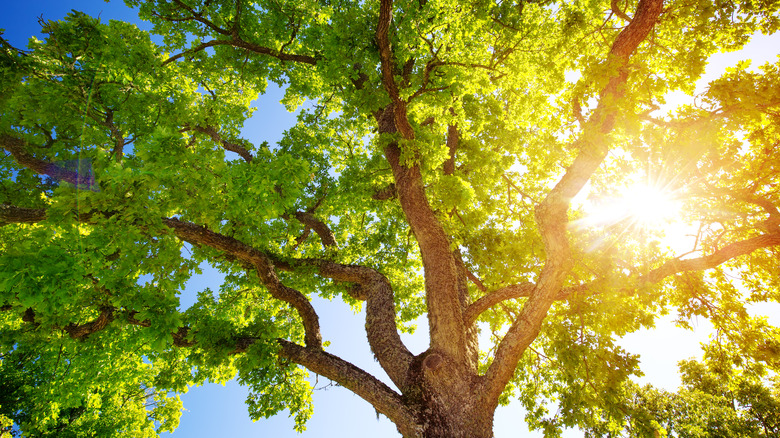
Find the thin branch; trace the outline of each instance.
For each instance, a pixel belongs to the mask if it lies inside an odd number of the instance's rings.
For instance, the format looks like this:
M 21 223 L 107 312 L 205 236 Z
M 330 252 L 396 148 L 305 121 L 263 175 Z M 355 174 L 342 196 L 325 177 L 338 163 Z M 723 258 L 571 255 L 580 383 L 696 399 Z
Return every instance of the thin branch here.
M 506 300 L 529 296 L 535 287 L 534 283 L 526 282 L 528 283 L 517 284 L 504 287 L 485 295 L 470 305 L 464 313 L 463 317 L 465 324 L 470 324 L 474 323 L 481 313 L 495 305 Z
M 482 282 L 474 273 L 467 269 L 466 268 L 467 275 L 469 279 L 480 291 L 484 292 L 488 291 L 486 287 Z M 468 319 L 466 318 L 464 313 L 464 322 L 467 323 Z
M 296 238 L 295 242 L 296 242 L 293 248 L 295 250 L 310 236 L 311 232 L 311 228 L 306 227 L 301 235 Z
M 2 34 L 0 34 L 0 48 L 4 49 L 5 54 L 10 57 L 19 56 L 28 56 L 31 52 L 17 48 L 12 45 L 6 40 L 2 38 Z
M 233 24 L 230 31 L 234 37 L 238 37 L 239 33 L 239 29 L 241 17 L 243 12 L 242 7 L 243 5 L 241 0 L 236 0 L 236 11 L 234 19 Z
M 191 16 L 184 19 L 188 21 L 193 20 L 200 22 L 205 25 L 214 31 L 220 34 L 227 35 L 231 35 L 231 32 L 218 26 L 209 20 L 203 17 L 203 16 L 200 12 L 196 12 L 193 8 L 190 7 L 180 0 L 173 0 L 177 5 L 191 14 Z M 164 19 L 166 17 L 159 17 Z
M 525 199 L 529 201 L 534 205 L 538 205 L 539 203 L 533 197 L 529 195 L 524 191 L 519 188 L 505 173 L 504 175 L 502 175 L 503 179 L 507 182 L 507 184 L 517 192 Z
M 582 114 L 582 109 L 581 105 L 577 96 L 573 96 L 571 104 L 572 104 L 572 109 L 573 113 L 581 128 L 585 126 L 586 122 Z
M 276 58 L 282 61 L 289 61 L 315 65 L 317 61 L 315 57 L 304 55 L 290 54 L 252 43 L 239 39 L 232 39 L 228 40 L 213 40 L 202 43 L 195 47 L 170 57 L 161 64 L 166 65 L 183 57 L 191 55 L 210 47 L 221 46 L 228 46 L 245 49 L 252 52 L 269 56 Z

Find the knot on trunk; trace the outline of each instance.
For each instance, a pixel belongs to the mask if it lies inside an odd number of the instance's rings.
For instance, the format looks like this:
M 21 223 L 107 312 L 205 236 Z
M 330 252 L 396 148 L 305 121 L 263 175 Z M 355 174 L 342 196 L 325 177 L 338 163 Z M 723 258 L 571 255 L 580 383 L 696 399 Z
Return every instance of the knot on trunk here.
M 442 365 L 444 361 L 441 355 L 437 353 L 429 353 L 423 360 L 423 368 L 431 371 L 435 371 L 439 369 Z

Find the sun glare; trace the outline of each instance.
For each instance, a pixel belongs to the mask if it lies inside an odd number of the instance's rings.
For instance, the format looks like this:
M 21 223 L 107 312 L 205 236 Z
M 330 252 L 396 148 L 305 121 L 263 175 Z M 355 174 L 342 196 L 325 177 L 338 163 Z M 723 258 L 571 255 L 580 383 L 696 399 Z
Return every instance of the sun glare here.
M 585 199 L 577 203 L 585 214 L 583 218 L 573 222 L 571 226 L 575 228 L 586 229 L 602 228 L 609 229 L 622 235 L 649 236 L 644 232 L 649 232 L 665 246 L 678 254 L 689 252 L 695 247 L 696 228 L 681 219 L 682 203 L 678 194 L 667 186 L 636 182 L 626 187 L 614 196 L 595 198 L 590 194 L 589 188 L 582 194 Z
M 573 223 L 573 227 L 586 228 L 612 227 L 621 224 L 621 233 L 629 233 L 633 231 L 651 231 L 660 237 L 665 245 L 678 249 L 689 247 L 690 226 L 680 221 L 681 203 L 674 192 L 661 185 L 653 185 L 639 182 L 628 186 L 614 196 L 594 199 L 588 195 L 588 200 L 580 204 L 585 212 L 585 217 Z
M 680 202 L 676 200 L 673 194 L 665 189 L 641 183 L 637 183 L 627 187 L 616 196 L 607 198 L 594 199 L 590 198 L 582 205 L 587 216 L 579 221 L 576 225 L 586 227 L 612 225 L 623 222 L 648 228 L 654 228 L 661 227 L 677 218 L 680 211 Z
M 661 189 L 643 184 L 637 184 L 627 189 L 618 200 L 619 204 L 622 204 L 626 218 L 634 221 L 639 224 L 649 227 L 661 226 L 677 218 L 680 212 L 680 203 L 674 199 L 672 194 Z

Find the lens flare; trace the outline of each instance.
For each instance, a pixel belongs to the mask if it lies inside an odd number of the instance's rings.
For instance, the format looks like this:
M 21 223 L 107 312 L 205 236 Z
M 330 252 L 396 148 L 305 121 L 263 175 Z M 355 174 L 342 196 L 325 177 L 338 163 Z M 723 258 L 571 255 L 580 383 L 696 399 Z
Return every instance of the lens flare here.
M 659 226 L 674 220 L 679 216 L 681 206 L 679 201 L 675 200 L 673 194 L 667 192 L 662 189 L 642 184 L 637 184 L 625 190 L 621 197 L 618 200 L 624 211 L 625 217 L 634 221 L 639 224 L 649 227 Z
M 645 239 L 650 236 L 677 254 L 691 251 L 695 244 L 696 230 L 681 218 L 682 202 L 678 193 L 666 186 L 636 182 L 618 191 L 614 196 L 604 197 L 596 197 L 588 196 L 586 201 L 580 204 L 584 216 L 580 219 L 572 222 L 571 227 L 575 229 L 605 229 L 610 234 L 624 236 L 633 235 Z

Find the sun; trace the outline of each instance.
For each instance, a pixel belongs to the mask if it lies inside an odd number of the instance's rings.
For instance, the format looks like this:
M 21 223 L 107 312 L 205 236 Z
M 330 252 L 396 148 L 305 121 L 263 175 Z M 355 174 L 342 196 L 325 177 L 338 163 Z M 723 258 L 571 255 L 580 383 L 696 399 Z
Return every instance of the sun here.
M 680 196 L 668 185 L 649 183 L 637 181 L 617 190 L 612 196 L 599 196 L 587 195 L 587 200 L 579 203 L 585 216 L 571 224 L 578 228 L 610 227 L 620 225 L 625 230 L 634 230 L 659 232 L 666 234 L 681 223 L 680 219 L 682 207 Z
M 671 192 L 662 188 L 649 185 L 643 183 L 639 183 L 628 187 L 623 191 L 620 197 L 616 200 L 625 218 L 639 225 L 650 228 L 658 227 L 678 219 L 681 211 L 681 203 Z
M 583 216 L 570 225 L 576 229 L 603 229 L 626 237 L 632 235 L 643 239 L 652 238 L 676 253 L 689 252 L 695 245 L 696 230 L 682 218 L 683 202 L 681 190 L 675 190 L 671 184 L 663 184 L 659 181 L 649 182 L 644 178 L 639 179 L 617 190 L 610 196 L 595 196 L 591 193 L 584 195 L 585 200 L 579 203 Z

